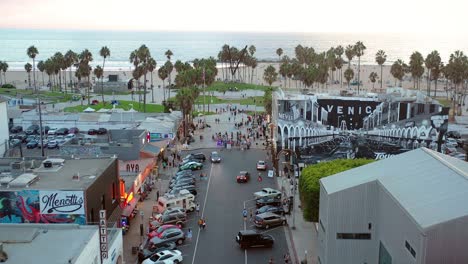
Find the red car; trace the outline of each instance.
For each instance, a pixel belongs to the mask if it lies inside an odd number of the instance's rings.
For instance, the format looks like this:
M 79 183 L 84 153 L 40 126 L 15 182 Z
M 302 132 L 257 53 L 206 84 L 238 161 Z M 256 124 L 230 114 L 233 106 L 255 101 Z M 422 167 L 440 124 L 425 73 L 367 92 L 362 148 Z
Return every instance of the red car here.
M 173 225 L 169 224 L 167 225 L 163 225 L 148 234 L 148 238 L 150 239 L 154 237 L 156 237 L 161 238 L 161 236 L 164 232 L 165 231 L 169 229 L 180 229 L 180 227 L 176 225 Z
M 95 99 L 96 100 L 92 100 L 91 105 L 98 105 L 99 103 L 99 101 Z
M 238 175 L 236 179 L 237 181 L 237 183 L 247 183 L 249 181 L 250 177 L 250 173 L 246 171 L 241 171 L 239 175 Z

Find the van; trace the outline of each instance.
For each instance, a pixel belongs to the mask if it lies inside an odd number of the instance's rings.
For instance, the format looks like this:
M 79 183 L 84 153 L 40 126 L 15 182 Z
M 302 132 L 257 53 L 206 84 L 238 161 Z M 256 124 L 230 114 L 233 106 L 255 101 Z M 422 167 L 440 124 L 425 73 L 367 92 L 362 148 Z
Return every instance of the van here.
M 238 235 L 236 237 L 236 241 L 239 245 L 241 249 L 247 248 L 250 247 L 260 247 L 258 246 L 267 247 L 273 247 L 274 242 L 274 238 L 270 235 L 266 235 L 255 232 L 257 231 L 251 230 L 242 230 L 244 231 L 239 231 Z
M 195 210 L 196 204 L 194 203 L 195 197 L 195 196 L 188 191 L 186 190 L 181 190 L 177 195 L 173 195 L 169 194 L 164 196 L 159 197 L 157 207 L 158 212 L 163 213 L 166 209 L 170 209 L 174 207 L 180 207 L 186 210 L 187 211 L 192 212 Z

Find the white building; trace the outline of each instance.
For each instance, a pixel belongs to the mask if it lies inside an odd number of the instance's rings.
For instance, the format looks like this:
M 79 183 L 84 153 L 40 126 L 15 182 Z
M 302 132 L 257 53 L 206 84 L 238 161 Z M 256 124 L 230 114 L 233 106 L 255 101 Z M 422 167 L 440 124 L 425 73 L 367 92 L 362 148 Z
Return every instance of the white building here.
M 0 99 L 0 157 L 3 157 L 3 155 L 8 146 L 7 147 L 8 142 L 7 141 L 9 138 L 8 122 L 7 107 L 7 101 L 1 98 Z
M 406 263 L 427 264 L 468 263 L 468 163 L 424 148 L 415 150 L 321 179 L 318 237 L 319 241 L 319 263 L 337 264 L 346 263 L 361 264 L 366 263 L 392 264 Z
M 26 263 L 71 264 L 120 264 L 123 260 L 123 243 L 121 229 L 117 228 L 108 228 L 107 234 L 108 248 L 108 257 L 101 262 L 100 241 L 99 226 L 95 225 L 91 225 L 85 226 L 81 225 L 63 224 L 0 224 L 0 259 L 3 255 L 7 257 L 5 263 Z

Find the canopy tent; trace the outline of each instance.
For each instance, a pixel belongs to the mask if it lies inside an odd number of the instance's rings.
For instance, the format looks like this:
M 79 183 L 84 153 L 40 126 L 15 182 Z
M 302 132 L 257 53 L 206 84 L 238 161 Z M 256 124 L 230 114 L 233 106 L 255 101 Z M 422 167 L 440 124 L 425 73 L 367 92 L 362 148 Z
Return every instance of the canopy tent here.
M 82 111 L 85 112 L 95 112 L 96 110 L 90 107 L 89 107 L 84 110 Z

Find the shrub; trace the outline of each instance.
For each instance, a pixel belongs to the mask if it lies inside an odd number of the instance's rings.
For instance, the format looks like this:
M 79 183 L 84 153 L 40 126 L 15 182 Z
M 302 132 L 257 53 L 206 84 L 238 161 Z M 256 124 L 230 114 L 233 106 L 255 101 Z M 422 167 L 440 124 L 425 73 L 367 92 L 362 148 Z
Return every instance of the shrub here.
M 302 171 L 302 174 L 299 180 L 299 186 L 300 198 L 303 210 L 303 216 L 306 221 L 318 222 L 319 211 L 320 185 L 319 181 L 320 179 L 331 175 L 367 164 L 375 161 L 371 159 L 339 159 L 331 161 L 319 163 L 305 167 Z
M 11 89 L 16 89 L 16 87 L 11 84 L 4 84 L 0 87 L 2 88 Z

